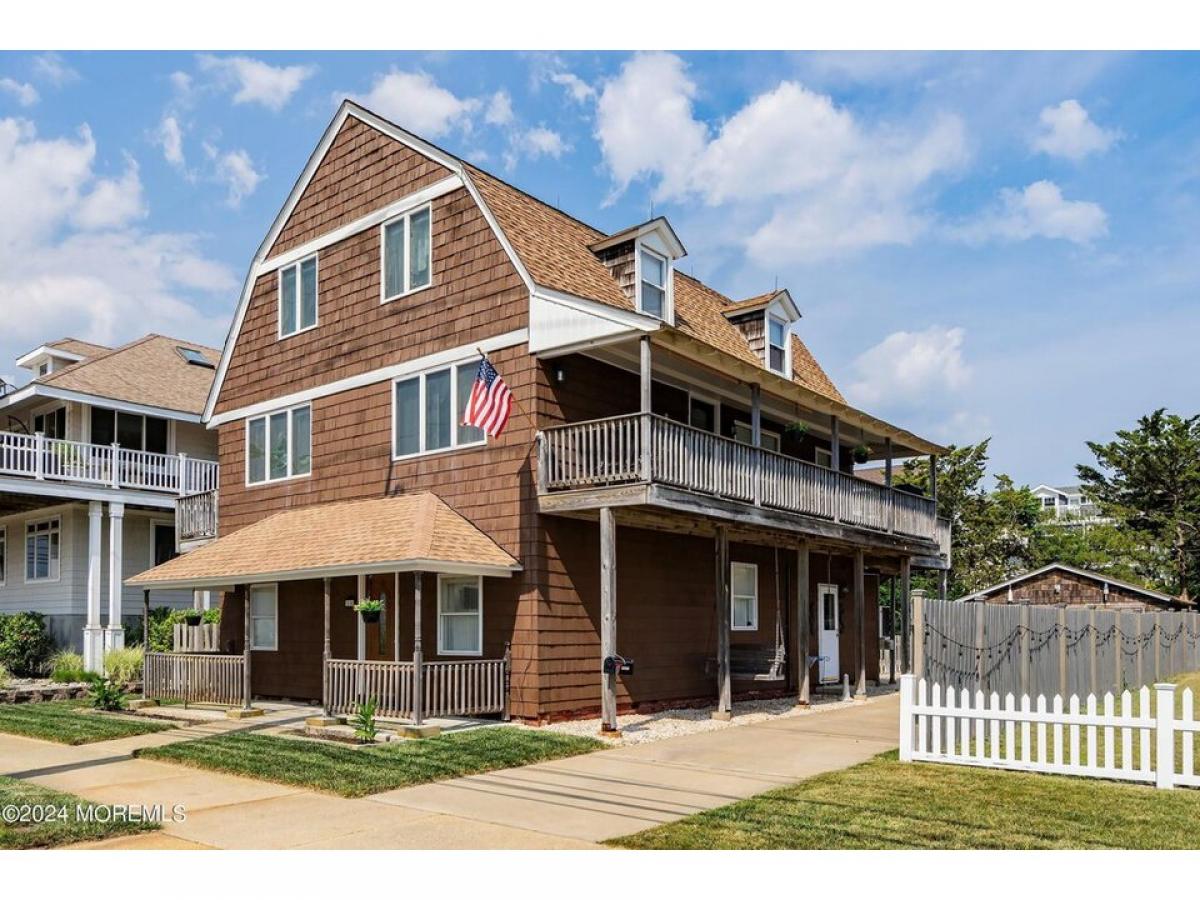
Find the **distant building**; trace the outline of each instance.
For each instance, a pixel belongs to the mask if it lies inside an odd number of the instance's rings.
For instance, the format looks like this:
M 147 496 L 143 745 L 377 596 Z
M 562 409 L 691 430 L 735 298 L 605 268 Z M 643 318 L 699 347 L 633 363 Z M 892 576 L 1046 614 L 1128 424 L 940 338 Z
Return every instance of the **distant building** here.
M 1091 606 L 1132 611 L 1164 609 L 1193 609 L 1192 604 L 1182 602 L 1178 597 L 1173 596 L 1115 579 L 1103 574 L 1079 569 L 1060 563 L 1054 563 L 1018 576 L 961 598 L 961 602 L 1009 603 L 1052 606 Z
M 1041 484 L 1031 491 L 1038 499 L 1044 510 L 1053 515 L 1060 524 L 1068 526 L 1082 526 L 1107 523 L 1111 520 L 1102 515 L 1098 506 L 1085 498 L 1080 485 L 1056 486 Z

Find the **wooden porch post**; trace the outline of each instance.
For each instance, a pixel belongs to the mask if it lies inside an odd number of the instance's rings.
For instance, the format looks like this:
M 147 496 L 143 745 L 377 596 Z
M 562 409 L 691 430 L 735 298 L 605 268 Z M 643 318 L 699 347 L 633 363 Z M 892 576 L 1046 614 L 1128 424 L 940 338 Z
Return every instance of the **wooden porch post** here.
M 811 668 L 809 660 L 810 633 L 811 627 L 809 612 L 810 590 L 809 559 L 809 546 L 804 542 L 797 550 L 797 599 L 798 644 L 796 650 L 799 668 L 798 685 L 798 703 L 805 706 L 809 705 L 811 686 L 810 682 Z
M 864 551 L 856 550 L 854 555 L 853 584 L 856 625 L 857 667 L 857 681 L 855 695 L 855 700 L 866 699 L 866 644 L 865 603 L 865 564 Z
M 929 475 L 930 495 L 932 500 L 936 503 L 938 495 L 937 461 L 937 457 L 931 454 L 929 458 Z
M 617 672 L 603 672 L 604 661 L 616 655 L 617 630 L 616 607 L 616 529 L 614 513 L 611 507 L 602 507 L 599 512 L 600 524 L 600 570 L 601 632 L 600 636 L 602 664 L 601 705 L 602 716 L 601 731 L 614 733 L 618 731 L 616 686 Z
M 761 387 L 757 384 L 751 384 L 751 419 L 752 441 L 753 446 L 757 447 L 761 447 L 762 443 L 761 418 Z
M 414 572 L 414 633 L 412 658 L 414 673 L 414 680 L 413 713 L 414 723 L 418 726 L 423 725 L 423 659 L 421 614 L 422 610 L 422 592 L 423 572 Z
M 831 415 L 831 468 L 835 471 L 840 471 L 840 419 L 835 415 Z
M 248 711 L 251 707 L 252 675 L 251 634 L 251 594 L 248 584 L 243 592 L 243 709 Z
M 149 589 L 143 589 L 143 621 L 142 625 L 143 647 L 143 654 L 150 653 L 149 638 L 149 622 L 150 612 Z M 143 675 L 143 683 L 142 699 L 147 700 L 147 680 L 144 666 Z
M 331 655 L 331 580 L 328 576 L 323 581 L 323 646 L 322 687 L 323 709 L 324 715 L 328 717 L 330 713 L 329 666 Z
M 400 573 L 397 571 L 394 575 L 394 580 L 393 603 L 394 608 L 393 625 L 393 654 L 395 663 L 401 661 L 399 644 L 400 640 Z
M 901 631 L 903 667 L 904 674 L 910 674 L 914 672 L 914 667 L 912 653 L 912 634 L 911 627 L 912 623 L 911 604 L 911 561 L 909 557 L 902 557 L 900 561 L 900 597 L 902 616 Z
M 884 471 L 885 481 L 885 485 L 890 488 L 893 484 L 893 446 L 891 437 L 885 437 L 885 467 Z
M 642 480 L 649 482 L 651 478 L 651 423 L 650 416 L 652 412 L 652 349 L 649 335 L 645 335 L 640 338 L 640 411 L 641 415 L 640 428 L 640 468 Z
M 715 551 L 716 585 L 715 598 L 717 609 L 717 655 L 718 703 L 714 718 L 728 720 L 732 714 L 732 697 L 730 663 L 730 632 L 731 622 L 730 569 L 727 525 L 718 525 L 716 530 Z
M 889 579 L 889 588 L 888 633 L 891 642 L 890 661 L 889 684 L 893 684 L 897 681 L 898 669 L 898 659 L 900 648 L 896 630 L 897 597 L 896 586 L 896 576 L 892 575 Z

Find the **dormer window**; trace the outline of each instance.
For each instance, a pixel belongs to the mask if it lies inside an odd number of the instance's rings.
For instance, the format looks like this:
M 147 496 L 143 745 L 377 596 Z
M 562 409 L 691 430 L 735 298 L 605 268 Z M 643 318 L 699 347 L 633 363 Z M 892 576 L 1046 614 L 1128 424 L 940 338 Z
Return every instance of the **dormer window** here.
M 787 323 L 782 319 L 774 315 L 768 315 L 767 331 L 768 339 L 768 365 L 771 370 L 779 374 L 786 375 L 787 349 Z
M 643 247 L 640 251 L 640 279 L 639 310 L 643 313 L 662 319 L 666 317 L 667 278 L 668 266 L 666 259 Z

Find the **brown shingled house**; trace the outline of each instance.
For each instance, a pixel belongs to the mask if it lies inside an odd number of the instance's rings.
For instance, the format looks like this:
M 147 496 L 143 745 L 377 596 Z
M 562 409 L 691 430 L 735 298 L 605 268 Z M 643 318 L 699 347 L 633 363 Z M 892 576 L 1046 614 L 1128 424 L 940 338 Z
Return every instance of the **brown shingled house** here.
M 1193 609 L 1193 604 L 1183 602 L 1177 597 L 1097 573 L 1058 563 L 1052 563 L 961 598 L 963 602 L 1010 603 L 1058 606 L 1090 606 L 1130 611 L 1177 610 Z
M 716 701 L 724 715 L 738 696 L 791 693 L 806 703 L 811 684 L 851 678 L 860 693 L 877 674 L 877 591 L 880 577 L 948 566 L 949 527 L 937 518 L 935 500 L 855 478 L 848 448 L 863 442 L 874 460 L 941 454 L 943 447 L 849 405 L 796 334 L 800 306 L 782 289 L 738 303 L 675 268 L 686 248 L 663 217 L 609 235 L 586 225 L 348 101 L 335 116 L 253 261 L 204 415 L 219 437 L 222 474 L 215 542 L 130 580 L 146 590 L 188 587 L 223 591 L 222 651 L 240 655 L 252 695 L 309 698 L 340 714 L 371 694 L 388 715 L 503 712 L 534 722 L 601 712 L 611 728 L 618 708 Z M 512 419 L 498 440 L 460 423 L 481 351 L 488 354 L 517 399 Z M 419 523 L 402 501 L 415 495 L 444 513 Z M 180 501 L 192 512 L 218 508 L 208 494 Z M 380 602 L 365 618 L 351 608 L 363 597 Z M 429 530 L 429 552 L 411 538 L 416 528 Z M 316 544 L 356 549 L 331 555 L 312 546 Z M 198 538 L 215 530 L 197 514 Z

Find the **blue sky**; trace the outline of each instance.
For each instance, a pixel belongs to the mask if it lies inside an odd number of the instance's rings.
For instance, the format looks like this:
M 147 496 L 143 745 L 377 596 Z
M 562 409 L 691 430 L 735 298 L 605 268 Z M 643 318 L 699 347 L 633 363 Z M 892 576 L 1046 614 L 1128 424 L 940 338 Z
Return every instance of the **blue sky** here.
M 111 344 L 153 330 L 221 343 L 246 265 L 342 96 L 353 96 L 410 129 L 607 231 L 659 214 L 669 216 L 691 253 L 682 267 L 737 298 L 779 285 L 790 288 L 804 315 L 798 331 L 853 403 L 937 440 L 962 443 L 993 435 L 993 468 L 1030 483 L 1069 481 L 1089 439 L 1103 439 L 1158 405 L 1191 414 L 1200 395 L 1194 347 L 1200 331 L 1200 256 L 1192 249 L 1200 226 L 1200 60 L 1190 54 L 476 53 L 0 53 L 0 377 L 13 378 L 16 354 L 64 333 Z

